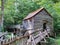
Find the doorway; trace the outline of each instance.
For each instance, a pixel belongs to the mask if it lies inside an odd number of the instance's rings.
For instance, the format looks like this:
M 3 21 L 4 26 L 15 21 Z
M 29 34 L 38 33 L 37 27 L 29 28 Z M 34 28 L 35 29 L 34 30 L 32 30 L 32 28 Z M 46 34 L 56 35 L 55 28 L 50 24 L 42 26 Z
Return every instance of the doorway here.
M 43 31 L 46 30 L 46 23 L 43 23 Z
M 35 44 L 37 45 L 41 45 L 40 41 L 39 43 Z
M 47 25 L 48 21 L 47 20 L 43 20 L 43 31 L 47 29 Z

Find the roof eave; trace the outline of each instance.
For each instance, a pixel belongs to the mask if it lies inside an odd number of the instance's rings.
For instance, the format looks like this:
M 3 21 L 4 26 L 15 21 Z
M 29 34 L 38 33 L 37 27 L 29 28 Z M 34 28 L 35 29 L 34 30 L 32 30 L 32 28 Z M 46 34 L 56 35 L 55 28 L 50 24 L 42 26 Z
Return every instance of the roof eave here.
M 49 15 L 49 16 L 53 18 L 49 12 L 43 7 L 39 9 L 41 10 L 39 11 L 31 17 L 22 19 L 25 20 L 29 20 L 30 19 L 43 10 L 45 10 Z

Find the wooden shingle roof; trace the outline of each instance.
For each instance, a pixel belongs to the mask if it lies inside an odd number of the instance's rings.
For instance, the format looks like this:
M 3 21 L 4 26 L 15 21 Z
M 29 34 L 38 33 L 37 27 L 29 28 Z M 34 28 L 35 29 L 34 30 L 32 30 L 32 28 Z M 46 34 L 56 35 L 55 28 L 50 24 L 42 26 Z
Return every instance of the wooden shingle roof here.
M 49 15 L 50 16 L 52 17 L 44 7 L 41 8 L 33 12 L 28 14 L 29 15 L 25 17 L 24 20 L 25 20 L 29 19 L 33 17 L 37 14 L 43 10 L 45 10 Z

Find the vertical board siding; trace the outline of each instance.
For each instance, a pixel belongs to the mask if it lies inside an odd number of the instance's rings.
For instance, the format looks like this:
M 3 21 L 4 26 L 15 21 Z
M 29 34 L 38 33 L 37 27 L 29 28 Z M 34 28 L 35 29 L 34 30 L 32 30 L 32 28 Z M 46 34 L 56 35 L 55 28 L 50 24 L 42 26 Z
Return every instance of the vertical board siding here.
M 38 29 L 43 28 L 43 22 L 44 24 L 43 20 L 44 20 L 48 21 L 47 25 L 49 26 L 52 31 L 53 29 L 53 25 L 52 24 L 53 20 L 52 17 L 50 17 L 43 9 L 41 12 L 37 14 L 34 18 L 34 29 Z

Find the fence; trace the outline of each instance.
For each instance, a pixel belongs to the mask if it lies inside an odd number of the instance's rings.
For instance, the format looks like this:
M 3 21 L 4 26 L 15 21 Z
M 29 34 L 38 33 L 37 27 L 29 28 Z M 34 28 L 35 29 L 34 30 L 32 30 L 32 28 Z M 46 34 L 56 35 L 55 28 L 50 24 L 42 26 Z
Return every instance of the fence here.
M 39 42 L 47 36 L 45 35 L 49 35 L 48 34 L 46 30 L 43 32 L 40 31 L 42 30 L 37 30 L 33 31 L 32 32 L 30 31 L 26 31 L 30 34 L 26 35 L 27 33 L 23 36 L 19 37 L 16 37 L 6 40 L 0 42 L 0 45 L 35 45 Z

